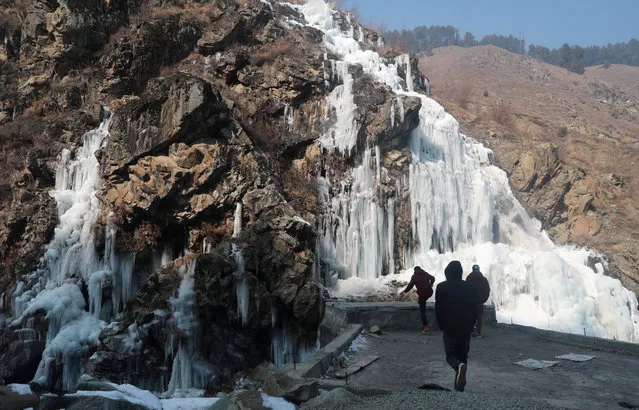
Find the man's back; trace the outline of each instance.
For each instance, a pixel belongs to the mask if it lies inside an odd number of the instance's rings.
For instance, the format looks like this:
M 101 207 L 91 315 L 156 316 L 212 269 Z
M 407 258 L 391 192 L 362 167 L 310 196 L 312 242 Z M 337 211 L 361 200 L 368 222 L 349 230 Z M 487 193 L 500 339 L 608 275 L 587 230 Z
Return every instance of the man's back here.
M 478 298 L 476 293 L 472 286 L 465 282 L 460 278 L 453 278 L 439 284 L 436 289 L 436 314 L 439 327 L 446 333 L 454 337 L 466 337 L 472 333 L 476 318 L 477 312 Z
M 479 299 L 478 302 L 480 303 L 484 303 L 488 300 L 490 293 L 490 287 L 488 281 L 479 270 L 474 270 L 467 276 L 466 281 L 468 283 L 473 287 L 477 294 Z

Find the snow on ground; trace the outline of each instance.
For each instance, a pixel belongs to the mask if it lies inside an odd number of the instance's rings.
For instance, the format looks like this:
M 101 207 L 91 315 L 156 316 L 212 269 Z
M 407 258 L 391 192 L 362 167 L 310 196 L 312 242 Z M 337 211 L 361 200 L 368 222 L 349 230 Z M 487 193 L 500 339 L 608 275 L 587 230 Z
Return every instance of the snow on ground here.
M 112 383 L 107 383 L 111 386 L 116 389 L 111 391 L 86 391 L 80 390 L 75 393 L 66 395 L 70 397 L 95 396 L 105 397 L 112 400 L 121 401 L 126 401 L 138 405 L 145 406 L 152 410 L 162 410 L 163 408 L 162 404 L 158 398 L 149 391 L 140 389 L 132 385 L 127 384 L 119 385 Z
M 9 384 L 7 387 L 11 388 L 14 392 L 19 394 L 22 395 L 29 395 L 33 394 L 29 385 L 27 384 Z
M 356 352 L 366 348 L 367 344 L 367 342 L 366 337 L 361 334 L 355 338 L 351 344 L 348 349 L 348 352 Z
M 282 398 L 278 397 L 272 397 L 262 392 L 263 405 L 264 407 L 273 409 L 274 410 L 295 410 L 295 405 L 289 402 Z

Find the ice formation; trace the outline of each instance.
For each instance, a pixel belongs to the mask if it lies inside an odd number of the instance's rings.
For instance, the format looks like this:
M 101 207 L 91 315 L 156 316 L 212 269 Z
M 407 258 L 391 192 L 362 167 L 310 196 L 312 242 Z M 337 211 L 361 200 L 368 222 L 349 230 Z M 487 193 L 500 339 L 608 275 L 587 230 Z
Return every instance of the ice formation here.
M 116 231 L 113 224 L 109 223 L 106 231 L 104 257 L 101 257 L 96 245 L 94 227 L 100 212 L 100 203 L 95 194 L 101 184 L 99 165 L 94 153 L 106 144 L 108 137 L 109 118 L 106 118 L 97 129 L 87 132 L 83 137 L 83 144 L 74 151 L 64 149 L 58 159 L 55 190 L 50 193 L 57 203 L 59 219 L 52 242 L 48 245 L 36 271 L 30 274 L 18 285 L 13 297 L 13 312 L 16 323 L 39 309 L 45 310 L 48 323 L 47 344 L 34 379 L 36 383 L 45 384 L 51 375 L 52 365 L 59 359 L 63 365 L 63 389 L 73 389 L 83 369 L 89 346 L 94 345 L 103 326 L 123 309 L 124 302 L 134 294 L 135 286 L 132 276 L 134 255 L 117 255 L 114 246 Z M 86 304 L 82 290 L 85 285 L 88 293 L 89 312 L 85 311 Z M 104 287 L 109 287 L 111 297 L 107 300 L 102 299 Z
M 237 305 L 237 309 L 241 316 L 242 324 L 246 326 L 248 319 L 249 305 L 250 297 L 248 279 L 245 270 L 245 261 L 242 248 L 233 242 L 232 247 L 233 256 L 236 262 L 238 268 L 235 274 L 235 286 Z M 234 215 L 234 227 L 233 238 L 238 238 L 242 231 L 242 203 L 237 203 Z
M 178 342 L 177 352 L 173 358 L 171 375 L 167 391 L 163 393 L 165 397 L 182 397 L 199 396 L 214 372 L 212 365 L 200 358 L 199 343 L 201 330 L 197 314 L 197 297 L 195 289 L 195 274 L 196 260 L 190 260 L 187 265 L 181 267 L 182 280 L 179 289 L 177 298 L 171 298 L 170 300 L 175 327 L 180 332 L 173 332 L 173 343 Z M 172 348 L 167 349 L 172 352 Z
M 489 148 L 460 133 L 457 121 L 432 99 L 413 91 L 415 82 L 421 81 L 411 73 L 410 59 L 406 54 L 388 62 L 373 50 L 361 48 L 351 29 L 341 30 L 337 14 L 322 0 L 311 0 L 299 7 L 308 24 L 324 32 L 326 46 L 331 54 L 340 56 L 338 60 L 327 60 L 332 78 L 342 81 L 327 98 L 327 117 L 335 124 L 320 142 L 325 150 L 351 156 L 356 144 L 355 106 L 348 66 L 357 64 L 368 74 L 392 88 L 396 94 L 420 98 L 422 105 L 419 113 L 420 123 L 410 136 L 409 147 L 413 155 L 408 177 L 397 181 L 398 189 L 408 187 L 410 194 L 412 236 L 408 248 L 398 250 L 405 266 L 420 265 L 436 276 L 438 282 L 444 280 L 443 269 L 450 260 L 459 259 L 466 268 L 477 262 L 490 280 L 498 320 L 575 333 L 639 342 L 639 320 L 636 296 L 621 285 L 620 281 L 603 275 L 602 269 L 588 267 L 588 258 L 597 255 L 589 250 L 555 246 L 543 231 L 539 222 L 530 218 L 512 194 L 505 172 L 491 164 Z M 380 195 L 380 156 L 378 148 L 367 148 L 361 154 L 361 163 L 353 168 L 347 181 L 335 184 L 328 178 L 320 180 L 320 199 L 327 211 L 321 227 L 322 235 L 320 249 L 326 276 L 337 295 L 362 295 L 378 291 L 389 281 L 399 277 L 383 275 L 393 272 L 395 202 Z M 405 280 L 412 274 L 409 270 L 400 273 Z M 394 113 L 388 121 L 395 125 Z

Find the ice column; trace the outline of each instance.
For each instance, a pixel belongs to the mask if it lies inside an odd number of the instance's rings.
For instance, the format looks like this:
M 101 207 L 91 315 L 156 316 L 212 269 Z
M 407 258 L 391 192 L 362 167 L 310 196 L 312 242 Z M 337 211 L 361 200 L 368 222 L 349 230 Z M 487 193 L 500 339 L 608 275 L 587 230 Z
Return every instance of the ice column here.
M 187 265 L 181 267 L 182 280 L 179 289 L 177 298 L 172 298 L 170 302 L 176 329 L 180 331 L 177 353 L 173 358 L 172 371 L 167 391 L 163 394 L 168 397 L 184 397 L 199 396 L 214 371 L 210 365 L 199 357 L 200 326 L 197 314 L 197 297 L 195 287 L 195 276 L 196 260 L 190 260 Z
M 250 298 L 248 280 L 245 270 L 245 262 L 243 252 L 241 247 L 234 243 L 232 245 L 232 252 L 238 268 L 235 274 L 235 287 L 238 313 L 240 312 L 243 326 L 247 323 L 248 319 L 249 305 Z M 234 227 L 233 238 L 238 238 L 242 231 L 242 203 L 237 203 L 234 215 Z

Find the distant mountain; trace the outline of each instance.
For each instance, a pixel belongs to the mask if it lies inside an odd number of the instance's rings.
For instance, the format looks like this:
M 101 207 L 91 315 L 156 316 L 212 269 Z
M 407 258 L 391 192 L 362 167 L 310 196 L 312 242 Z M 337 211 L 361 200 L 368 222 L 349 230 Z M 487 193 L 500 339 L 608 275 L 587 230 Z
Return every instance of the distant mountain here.
M 518 54 L 525 54 L 547 63 L 565 68 L 579 74 L 584 74 L 584 68 L 589 66 L 604 65 L 608 66 L 613 63 L 635 66 L 639 66 L 639 40 L 633 38 L 628 41 L 602 46 L 593 46 L 583 47 L 566 43 L 559 48 L 553 49 L 539 45 L 530 44 L 526 49 L 527 44 L 524 36 L 489 34 L 478 41 L 472 33 L 468 32 L 461 36 L 458 28 L 449 25 L 445 26 L 433 25 L 429 26 L 419 26 L 409 30 L 392 30 L 384 32 L 384 36 L 391 44 L 416 53 L 423 52 L 430 54 L 435 48 L 449 46 L 473 47 L 480 45 L 493 45 Z

